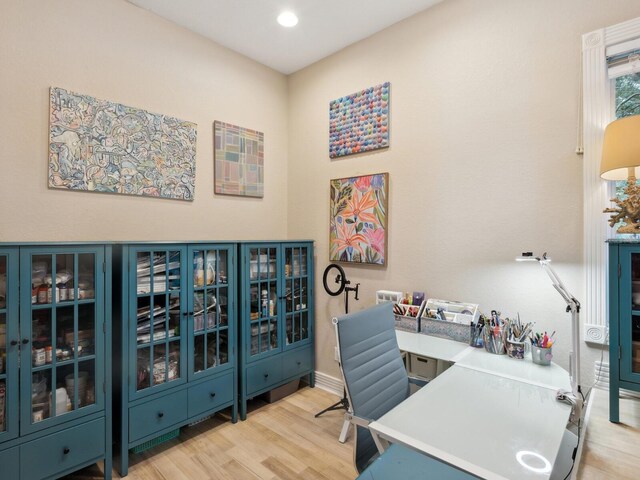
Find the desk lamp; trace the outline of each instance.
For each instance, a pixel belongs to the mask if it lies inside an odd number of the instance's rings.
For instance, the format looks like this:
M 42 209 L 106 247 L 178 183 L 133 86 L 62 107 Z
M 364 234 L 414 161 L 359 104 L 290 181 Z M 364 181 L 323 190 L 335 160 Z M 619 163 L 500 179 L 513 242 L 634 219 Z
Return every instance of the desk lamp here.
M 574 418 L 580 418 L 583 405 L 583 399 L 580 387 L 580 354 L 579 321 L 580 303 L 566 288 L 550 265 L 551 260 L 545 252 L 542 257 L 534 257 L 532 252 L 525 252 L 515 261 L 533 261 L 538 262 L 545 271 L 551 280 L 554 288 L 558 291 L 567 304 L 566 311 L 571 313 L 572 350 L 569 355 L 570 365 L 569 372 L 570 376 L 571 392 L 557 391 L 557 397 L 562 400 L 567 399 L 576 406 L 573 413 Z
M 636 172 L 640 166 L 640 115 L 634 115 L 616 120 L 609 124 L 605 130 L 600 171 L 601 178 L 608 180 L 627 180 L 627 185 L 624 190 L 625 199 L 614 198 L 610 200 L 616 204 L 616 208 L 606 208 L 603 213 L 612 213 L 609 223 L 612 228 L 622 220 L 626 225 L 618 227 L 617 233 L 640 233 L 640 185 L 637 185 Z

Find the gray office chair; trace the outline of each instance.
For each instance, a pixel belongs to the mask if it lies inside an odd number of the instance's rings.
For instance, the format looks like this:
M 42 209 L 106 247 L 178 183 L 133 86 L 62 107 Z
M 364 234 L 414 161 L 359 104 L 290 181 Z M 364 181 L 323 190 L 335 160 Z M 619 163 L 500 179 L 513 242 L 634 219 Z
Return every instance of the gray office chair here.
M 394 326 L 394 318 L 391 303 L 385 303 L 362 311 L 345 315 L 332 319 L 335 326 L 340 359 L 340 364 L 351 409 L 350 416 L 355 428 L 354 462 L 359 473 L 363 471 L 378 455 L 378 449 L 367 426 L 369 422 L 378 419 L 409 396 L 409 380 L 398 346 Z M 420 381 L 412 383 L 426 384 Z

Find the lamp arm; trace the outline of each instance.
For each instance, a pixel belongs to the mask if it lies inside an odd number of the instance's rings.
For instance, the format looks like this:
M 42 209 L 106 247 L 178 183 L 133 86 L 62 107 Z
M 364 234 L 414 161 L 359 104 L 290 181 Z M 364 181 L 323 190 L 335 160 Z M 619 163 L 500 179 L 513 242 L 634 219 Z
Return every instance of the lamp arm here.
M 552 281 L 554 287 L 563 298 L 567 304 L 567 312 L 571 312 L 571 325 L 572 349 L 569 356 L 569 371 L 572 394 L 575 400 L 574 414 L 579 418 L 581 414 L 583 404 L 582 395 L 580 391 L 580 358 L 579 321 L 580 303 L 566 288 L 547 261 L 541 260 L 540 264 Z

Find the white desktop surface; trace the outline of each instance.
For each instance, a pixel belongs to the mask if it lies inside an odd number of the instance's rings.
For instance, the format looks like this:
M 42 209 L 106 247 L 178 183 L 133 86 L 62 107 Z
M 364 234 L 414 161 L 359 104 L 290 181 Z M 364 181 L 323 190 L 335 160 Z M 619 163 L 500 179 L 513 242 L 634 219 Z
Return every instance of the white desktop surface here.
M 514 359 L 504 355 L 491 354 L 480 348 L 472 348 L 457 359 L 456 364 L 458 366 L 505 377 L 555 390 L 561 390 L 571 391 L 570 379 L 567 371 L 553 363 L 548 366 L 543 366 L 532 363 L 530 352 L 527 352 L 524 359 Z
M 387 440 L 401 443 L 473 474 L 490 480 L 533 479 L 548 479 L 555 461 L 571 410 L 571 406 L 557 401 L 554 390 L 500 376 L 455 365 L 370 425 L 371 429 Z M 520 452 L 521 460 L 539 471 L 526 468 L 516 459 Z M 548 463 L 541 461 L 536 455 L 542 456 Z
M 422 356 L 433 358 L 450 362 L 456 362 L 463 352 L 475 349 L 464 343 L 417 333 L 396 330 L 396 336 L 400 350 Z

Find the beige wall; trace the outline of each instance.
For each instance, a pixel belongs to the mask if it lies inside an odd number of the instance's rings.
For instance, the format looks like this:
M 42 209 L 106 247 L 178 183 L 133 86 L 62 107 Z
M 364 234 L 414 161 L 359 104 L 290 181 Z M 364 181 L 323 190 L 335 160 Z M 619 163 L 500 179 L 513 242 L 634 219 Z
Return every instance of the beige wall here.
M 331 178 L 386 171 L 391 174 L 388 266 L 384 267 L 345 266 L 351 281 L 361 283 L 361 300 L 351 304 L 356 310 L 372 304 L 376 289 L 425 290 L 430 297 L 478 302 L 485 312 L 494 308 L 538 322 L 541 329 L 558 330 L 557 359 L 566 366 L 570 332 L 563 302 L 536 265 L 516 265 L 512 260 L 521 250 L 549 251 L 566 285 L 583 300 L 581 157 L 575 155 L 581 34 L 640 15 L 640 3 L 634 0 L 483 0 L 449 0 L 350 47 L 288 78 L 121 0 L 81 1 L 2 0 L 0 7 L 0 89 L 3 109 L 0 117 L 2 182 L 0 193 L 0 241 L 230 239 L 315 238 L 317 283 L 328 260 L 328 185 Z M 190 202 L 47 189 L 48 87 L 61 87 L 198 123 L 196 198 Z M 328 157 L 328 101 L 383 81 L 391 81 L 391 147 L 386 151 L 330 161 Z M 218 119 L 265 131 L 266 167 L 264 200 L 213 196 L 212 123 Z M 338 377 L 333 355 L 334 339 L 329 317 L 343 312 L 342 298 L 329 298 L 319 286 L 316 294 L 318 370 Z M 589 380 L 598 351 L 589 348 L 584 355 L 583 369 Z
M 254 239 L 286 237 L 287 165 L 287 85 L 285 76 L 121 0 L 86 1 L 82 0 L 2 0 L 0 4 L 0 90 L 2 97 L 0 164 L 3 178 L 0 194 L 0 241 Z M 48 96 L 51 85 L 194 122 L 198 125 L 195 198 L 194 202 L 47 189 L 48 114 Z M 265 196 L 263 200 L 213 195 L 213 120 L 221 120 L 265 132 Z
M 521 251 L 549 252 L 559 275 L 578 298 L 584 301 L 582 233 L 582 158 L 575 154 L 580 82 L 581 34 L 640 15 L 640 2 L 630 0 L 605 2 L 598 0 L 450 0 L 391 27 L 289 77 L 289 236 L 316 239 L 317 283 L 328 262 L 328 206 L 330 178 L 390 171 L 390 188 L 388 262 L 387 267 L 344 266 L 351 282 L 361 282 L 361 301 L 350 303 L 356 310 L 373 304 L 376 289 L 408 291 L 425 290 L 429 297 L 477 302 L 485 313 L 494 308 L 512 316 L 519 312 L 524 321 L 535 320 L 541 330 L 557 330 L 556 361 L 567 367 L 570 341 L 569 317 L 564 312 L 565 304 L 536 264 L 516 264 L 513 260 Z M 391 81 L 391 147 L 386 151 L 332 160 L 328 158 L 328 105 L 331 99 L 386 81 Z M 320 286 L 316 294 L 318 370 L 339 377 L 333 357 L 334 335 L 329 318 L 343 312 L 342 298 L 328 297 Z M 592 384 L 593 363 L 601 352 L 583 347 L 583 386 Z

